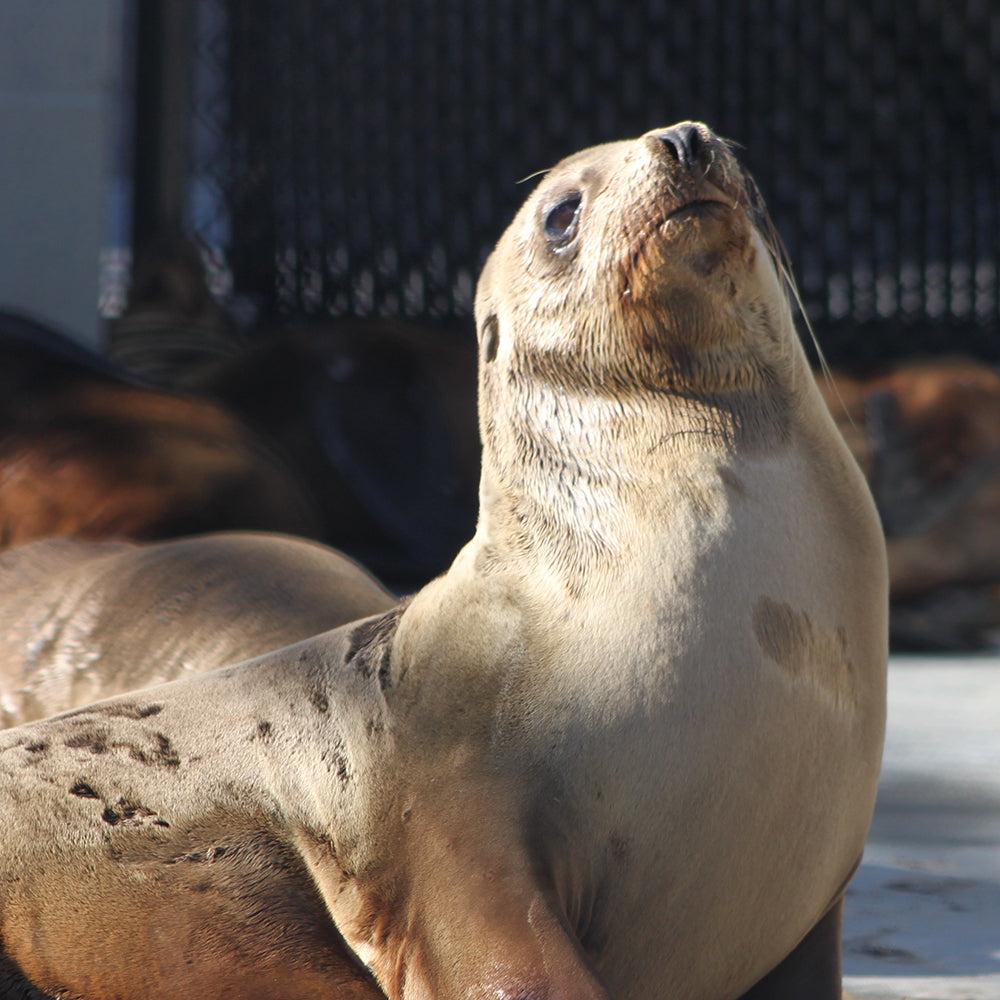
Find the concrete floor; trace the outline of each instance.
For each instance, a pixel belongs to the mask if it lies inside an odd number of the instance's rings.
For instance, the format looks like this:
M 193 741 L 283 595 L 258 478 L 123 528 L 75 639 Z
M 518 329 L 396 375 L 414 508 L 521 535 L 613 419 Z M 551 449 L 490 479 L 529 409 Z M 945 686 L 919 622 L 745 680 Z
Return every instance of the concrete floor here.
M 888 725 L 879 800 L 863 863 L 847 895 L 844 936 L 845 989 L 861 1000 L 1000 1000 L 1000 656 L 978 658 L 894 657 L 890 663 Z

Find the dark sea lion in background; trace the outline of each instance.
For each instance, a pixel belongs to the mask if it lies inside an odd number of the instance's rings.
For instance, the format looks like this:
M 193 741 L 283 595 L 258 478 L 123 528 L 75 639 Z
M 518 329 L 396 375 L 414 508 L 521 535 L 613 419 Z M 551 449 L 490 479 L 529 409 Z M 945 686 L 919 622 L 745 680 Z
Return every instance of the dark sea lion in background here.
M 479 474 L 479 444 L 476 421 L 476 344 L 468 329 L 448 333 L 398 321 L 370 319 L 338 320 L 297 324 L 258 333 L 254 346 L 237 356 L 202 370 L 188 387 L 221 404 L 263 438 L 293 467 L 315 501 L 324 525 L 323 541 L 349 552 L 376 575 L 401 591 L 412 592 L 444 571 L 475 529 Z
M 247 659 L 391 607 L 396 599 L 362 568 L 338 552 L 318 544 L 286 536 L 232 532 L 148 545 L 125 542 L 85 542 L 57 539 L 38 542 L 0 553 L 0 726 L 7 727 L 77 707 L 99 699 Z
M 447 573 L 396 609 L 260 658 L 0 733 L 0 938 L 9 968 L 46 990 L 89 999 L 200 996 L 337 997 L 334 969 L 345 969 L 341 936 L 393 1000 L 602 1000 L 838 998 L 841 896 L 862 851 L 874 801 L 884 727 L 887 587 L 884 546 L 873 501 L 817 390 L 797 337 L 764 214 L 730 150 L 703 126 L 687 123 L 571 156 L 542 180 L 488 260 L 477 291 L 483 465 L 478 530 Z

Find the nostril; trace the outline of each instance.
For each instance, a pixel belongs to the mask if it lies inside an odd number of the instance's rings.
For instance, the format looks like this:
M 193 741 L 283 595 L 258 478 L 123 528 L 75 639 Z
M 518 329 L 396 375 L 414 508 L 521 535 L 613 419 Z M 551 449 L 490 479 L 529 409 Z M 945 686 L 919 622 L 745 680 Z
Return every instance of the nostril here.
M 704 148 L 704 144 L 697 126 L 693 123 L 682 123 L 658 133 L 656 137 L 660 140 L 679 164 L 688 169 L 692 168 L 701 158 Z

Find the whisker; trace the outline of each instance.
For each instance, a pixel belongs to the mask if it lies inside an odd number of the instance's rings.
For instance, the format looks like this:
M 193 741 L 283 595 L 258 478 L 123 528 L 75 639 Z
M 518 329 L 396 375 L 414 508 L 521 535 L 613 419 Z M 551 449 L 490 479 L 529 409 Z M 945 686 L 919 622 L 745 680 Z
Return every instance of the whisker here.
M 790 258 L 784 243 L 766 208 L 760 191 L 750 174 L 744 170 L 744 180 L 754 224 L 760 233 L 774 265 L 785 287 L 786 293 L 797 308 L 816 353 L 824 380 L 835 396 L 852 428 L 858 428 L 851 414 L 835 380 L 820 343 L 807 313 L 793 274 Z
M 525 183 L 537 177 L 545 176 L 553 168 L 545 168 L 538 170 L 515 182 L 518 185 Z

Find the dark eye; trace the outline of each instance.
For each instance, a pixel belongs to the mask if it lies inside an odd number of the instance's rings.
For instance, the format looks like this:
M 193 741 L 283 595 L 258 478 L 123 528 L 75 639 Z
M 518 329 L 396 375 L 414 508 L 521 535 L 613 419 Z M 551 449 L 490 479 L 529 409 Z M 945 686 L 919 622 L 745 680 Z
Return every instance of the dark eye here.
M 574 236 L 582 198 L 579 194 L 575 194 L 561 201 L 551 208 L 545 218 L 544 225 L 545 238 L 554 243 L 565 243 Z

